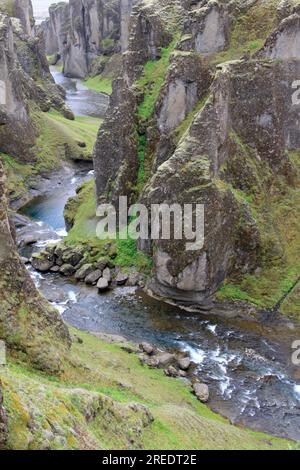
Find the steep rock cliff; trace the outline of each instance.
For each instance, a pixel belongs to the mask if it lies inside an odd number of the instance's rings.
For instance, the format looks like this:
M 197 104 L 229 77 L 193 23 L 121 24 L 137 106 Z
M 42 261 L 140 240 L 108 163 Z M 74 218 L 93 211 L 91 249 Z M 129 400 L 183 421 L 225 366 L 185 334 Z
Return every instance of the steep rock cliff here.
M 298 8 L 295 2 L 247 1 L 208 1 L 156 2 L 142 2 L 133 10 L 128 51 L 123 57 L 122 79 L 116 81 L 107 119 L 99 133 L 94 154 L 97 195 L 99 201 L 110 200 L 116 203 L 119 195 L 127 195 L 132 200 L 140 200 L 148 206 L 154 203 L 200 203 L 205 205 L 205 243 L 201 250 L 193 252 L 185 251 L 185 240 L 143 242 L 139 246 L 154 258 L 155 274 L 149 287 L 156 294 L 182 302 L 204 305 L 227 279 L 242 280 L 251 274 L 270 286 L 270 293 L 264 297 L 267 305 L 284 291 L 264 278 L 272 267 L 275 274 L 281 267 L 283 277 L 289 278 L 298 243 L 289 244 L 281 226 L 285 205 L 293 206 L 299 184 L 299 166 L 295 154 L 300 148 L 298 128 L 299 108 L 296 102 L 295 81 L 299 75 L 299 27 Z M 282 212 L 275 217 L 276 198 L 282 199 Z M 264 303 L 263 299 L 248 295 L 246 291 L 241 297 Z M 223 57 L 237 60 L 216 67 Z
M 21 261 L 17 252 L 11 225 L 7 213 L 7 204 L 5 190 L 5 178 L 2 163 L 0 162 L 0 269 L 0 337 L 6 344 L 12 354 L 25 354 L 29 361 L 36 367 L 51 372 L 60 372 L 62 360 L 70 345 L 70 339 L 67 327 L 64 324 L 58 312 L 50 306 L 37 290 L 25 267 Z
M 49 10 L 49 17 L 40 27 L 45 36 L 47 47 L 47 54 L 57 54 L 63 61 L 64 75 L 84 79 L 94 67 L 94 62 L 99 60 L 102 56 L 108 57 L 116 53 L 127 49 L 129 34 L 129 24 L 131 12 L 134 5 L 138 0 L 70 0 L 69 4 L 62 2 L 51 6 Z

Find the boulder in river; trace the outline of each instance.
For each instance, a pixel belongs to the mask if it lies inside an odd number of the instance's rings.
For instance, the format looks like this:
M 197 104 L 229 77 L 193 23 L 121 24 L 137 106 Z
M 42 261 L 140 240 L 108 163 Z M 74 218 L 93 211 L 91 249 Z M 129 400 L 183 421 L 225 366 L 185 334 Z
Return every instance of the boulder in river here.
M 70 264 L 73 266 L 77 266 L 83 258 L 83 251 L 81 247 L 79 247 L 66 252 L 63 254 L 62 259 L 65 264 Z
M 207 403 L 209 400 L 209 389 L 207 385 L 205 384 L 196 382 L 196 383 L 193 384 L 193 389 L 194 393 L 198 399 L 200 401 L 203 403 Z
M 98 290 L 99 288 L 99 292 L 105 292 L 109 287 L 109 283 L 107 279 L 106 278 L 102 278 L 98 281 L 97 286 Z
M 140 350 L 141 350 L 146 353 L 146 354 L 151 355 L 153 354 L 155 350 L 154 346 L 147 342 L 144 342 L 139 345 Z
M 104 269 L 103 272 L 103 278 L 105 278 L 109 284 L 111 281 L 111 271 L 108 267 Z
M 94 269 L 92 264 L 84 264 L 81 268 L 77 270 L 75 274 L 75 278 L 78 280 L 84 280 Z
M 64 264 L 60 269 L 60 273 L 66 276 L 72 276 L 75 272 L 75 267 L 70 264 Z
M 158 367 L 163 368 L 173 364 L 176 362 L 176 358 L 175 354 L 173 354 L 166 352 L 164 352 L 157 355 L 156 358 L 158 362 Z
M 97 281 L 101 278 L 102 274 L 102 271 L 98 269 L 96 270 L 91 272 L 85 279 L 85 283 L 89 285 L 93 285 L 97 283 Z
M 51 269 L 54 264 L 54 257 L 50 254 L 46 252 L 42 252 L 38 253 L 35 253 L 32 255 L 31 262 L 34 269 L 41 272 L 47 272 Z
M 191 365 L 191 361 L 189 357 L 178 358 L 178 365 L 180 369 L 184 371 L 188 370 Z
M 128 275 L 124 273 L 120 272 L 119 272 L 115 280 L 117 285 L 121 286 L 125 285 L 128 279 Z

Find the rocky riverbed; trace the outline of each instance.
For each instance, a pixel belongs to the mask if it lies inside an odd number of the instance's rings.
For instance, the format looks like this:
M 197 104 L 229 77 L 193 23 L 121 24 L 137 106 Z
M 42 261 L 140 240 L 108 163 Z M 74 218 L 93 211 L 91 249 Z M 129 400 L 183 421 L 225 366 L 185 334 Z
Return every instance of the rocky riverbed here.
M 81 329 L 98 334 L 102 333 L 121 335 L 136 343 L 148 342 L 153 346 L 171 355 L 172 361 L 165 369 L 171 376 L 175 375 L 173 354 L 188 358 L 194 365 L 192 371 L 198 382 L 207 385 L 209 389 L 209 407 L 230 418 L 232 422 L 253 428 L 274 433 L 276 423 L 276 434 L 294 439 L 299 439 L 300 396 L 298 371 L 290 362 L 292 339 L 299 335 L 295 326 L 286 322 L 281 323 L 280 318 L 272 321 L 267 318 L 251 322 L 241 318 L 222 319 L 210 312 L 210 316 L 183 311 L 150 298 L 139 287 L 116 287 L 100 294 L 97 288 L 68 276 L 57 273 L 39 273 L 28 264 L 28 269 L 39 288 L 45 296 L 60 312 L 66 322 Z M 160 363 L 152 354 L 143 356 L 143 361 L 155 367 Z M 180 371 L 175 363 L 176 374 Z M 198 390 L 202 397 L 203 389 Z

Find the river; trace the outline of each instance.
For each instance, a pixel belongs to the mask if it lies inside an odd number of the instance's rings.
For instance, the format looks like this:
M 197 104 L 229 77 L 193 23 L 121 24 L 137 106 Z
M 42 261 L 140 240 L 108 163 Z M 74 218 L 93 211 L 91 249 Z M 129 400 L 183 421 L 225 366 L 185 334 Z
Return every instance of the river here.
M 287 323 L 281 323 L 280 318 L 271 319 L 267 316 L 260 324 L 239 319 L 226 320 L 212 314 L 208 316 L 188 313 L 149 298 L 146 294 L 134 288 L 118 288 L 104 295 L 99 295 L 96 289 L 73 281 L 56 274 L 38 274 L 30 266 L 29 270 L 37 285 L 44 294 L 58 309 L 66 322 L 82 330 L 122 335 L 135 342 L 146 340 L 158 346 L 171 350 L 184 350 L 189 352 L 193 361 L 197 364 L 197 373 L 201 379 L 209 385 L 211 395 L 209 407 L 227 417 L 234 423 L 300 441 L 300 371 L 291 364 L 291 342 L 300 337 L 300 328 Z M 26 209 L 26 213 L 41 225 L 46 224 L 51 227 L 62 237 L 64 231 L 63 208 L 67 199 L 75 193 L 76 186 L 84 180 L 92 177 L 91 169 L 72 168 L 61 173 L 58 185 L 33 201 Z M 102 114 L 102 104 L 91 110 L 88 103 L 94 99 L 93 92 L 83 89 L 84 85 L 76 79 L 76 99 L 72 101 L 74 97 L 70 91 L 73 84 L 56 71 L 52 71 L 55 79 L 67 89 L 67 101 L 71 108 L 82 115 Z

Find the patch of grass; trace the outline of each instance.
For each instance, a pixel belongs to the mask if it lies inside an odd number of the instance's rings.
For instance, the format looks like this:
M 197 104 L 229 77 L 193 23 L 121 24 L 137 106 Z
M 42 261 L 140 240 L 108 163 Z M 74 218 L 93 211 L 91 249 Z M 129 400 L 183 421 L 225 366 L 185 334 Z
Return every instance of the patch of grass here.
M 71 328 L 71 332 L 74 339 L 69 361 L 65 363 L 64 372 L 61 377 L 51 377 L 14 362 L 9 357 L 8 366 L 1 373 L 5 404 L 8 414 L 9 435 L 8 447 L 15 449 L 38 449 L 42 448 L 57 449 L 174 449 L 290 449 L 293 445 L 289 441 L 242 429 L 234 426 L 199 402 L 183 381 L 166 377 L 162 370 L 150 369 L 141 365 L 137 356 L 126 352 L 120 345 L 102 341 L 93 336 Z M 136 407 L 133 412 L 132 403 L 146 407 L 154 418 L 154 422 L 145 421 L 144 410 Z
M 82 116 L 76 116 L 74 121 L 65 118 L 59 113 L 55 111 L 51 111 L 45 115 L 47 118 L 50 126 L 57 130 L 66 138 L 66 142 L 71 140 L 75 142 L 84 142 L 86 145 L 84 152 L 87 156 L 92 154 L 98 131 L 101 124 L 102 120 L 98 118 Z
M 103 93 L 109 95 L 113 94 L 112 93 L 112 79 L 106 78 L 102 78 L 101 75 L 97 75 L 99 76 L 91 77 L 89 78 L 84 81 L 84 83 L 86 87 L 99 93 Z
M 162 49 L 161 58 L 156 61 L 153 60 L 149 61 L 145 64 L 143 73 L 141 77 L 137 82 L 137 88 L 144 93 L 144 99 L 138 109 L 139 116 L 143 121 L 147 121 L 152 115 L 154 111 L 155 104 L 158 98 L 162 85 L 164 84 L 168 69 L 170 57 L 175 48 L 177 37 L 170 43 L 168 47 Z

